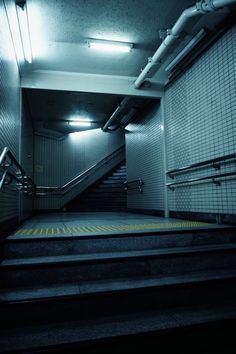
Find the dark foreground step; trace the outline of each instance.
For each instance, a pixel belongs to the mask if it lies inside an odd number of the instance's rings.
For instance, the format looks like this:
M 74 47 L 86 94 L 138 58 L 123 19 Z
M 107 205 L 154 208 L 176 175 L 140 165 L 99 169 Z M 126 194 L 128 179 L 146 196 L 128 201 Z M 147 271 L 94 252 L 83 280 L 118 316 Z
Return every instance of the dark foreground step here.
M 0 322 L 0 328 L 8 328 L 15 326 L 60 321 L 72 321 L 80 319 L 88 319 L 109 316 L 113 316 L 144 312 L 149 311 L 159 311 L 165 309 L 193 304 L 197 307 L 206 303 L 224 302 L 228 301 L 231 302 L 235 300 L 236 292 L 236 269 L 226 271 L 209 271 L 185 274 L 176 276 L 143 277 L 91 282 L 82 282 L 70 284 L 36 287 L 6 289 L 1 293 L 0 300 L 0 309 L 1 315 L 5 322 Z
M 138 314 L 107 317 L 97 319 L 74 321 L 62 322 L 32 326 L 19 327 L 11 330 L 8 329 L 0 331 L 0 352 L 13 354 L 26 353 L 38 353 L 42 351 L 47 352 L 63 348 L 63 353 L 70 353 L 70 349 L 75 348 L 87 347 L 108 341 L 129 339 L 135 336 L 140 337 L 149 334 L 160 334 L 171 333 L 182 330 L 199 328 L 199 326 L 230 325 L 234 325 L 236 318 L 236 305 L 222 302 L 218 304 L 207 304 L 199 307 L 189 306 L 182 308 L 169 309 L 169 311 L 150 312 Z M 227 347 L 227 342 L 224 346 Z
M 219 269 L 228 269 L 236 266 L 236 244 L 226 244 L 224 245 L 210 245 L 186 247 L 164 248 L 166 249 L 113 252 L 90 254 L 59 256 L 11 259 L 3 261 L 0 267 L 0 280 L 3 287 L 10 287 L 36 285 L 54 283 L 62 283 L 86 280 L 96 280 L 137 276 L 159 276 L 163 274 L 180 274 L 184 272 L 189 272 Z
M 224 229 L 209 229 L 184 230 L 160 231 L 157 233 L 156 231 L 142 232 L 134 231 L 127 226 L 127 233 L 121 233 L 117 231 L 111 234 L 108 224 L 106 229 L 102 229 L 99 231 L 88 234 L 81 235 L 75 230 L 73 235 L 63 235 L 59 236 L 49 235 L 45 236 L 41 235 L 18 235 L 8 237 L 5 241 L 5 258 L 9 259 L 14 258 L 21 258 L 45 256 L 53 256 L 75 254 L 109 252 L 152 249 L 160 249 L 170 247 L 198 246 L 203 245 L 224 244 L 236 242 L 236 234 L 235 229 L 228 228 Z

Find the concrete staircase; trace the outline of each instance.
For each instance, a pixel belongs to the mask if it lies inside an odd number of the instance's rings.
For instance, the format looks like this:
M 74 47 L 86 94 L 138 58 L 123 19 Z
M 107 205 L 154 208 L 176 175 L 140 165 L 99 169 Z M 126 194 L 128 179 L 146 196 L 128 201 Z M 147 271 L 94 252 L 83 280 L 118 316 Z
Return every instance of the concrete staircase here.
M 123 186 L 123 183 L 126 179 L 126 166 L 124 162 L 115 169 L 103 178 L 90 187 L 80 195 L 74 199 L 65 206 L 68 211 L 90 211 L 94 212 L 99 211 L 124 211 L 126 208 L 126 193 Z
M 70 352 L 88 353 L 90 349 L 108 342 L 113 349 L 122 341 L 134 341 L 133 336 L 138 336 L 139 340 L 147 335 L 155 336 L 174 333 L 191 328 L 209 328 L 216 324 L 236 323 L 236 233 L 234 227 L 223 227 L 219 229 L 201 227 L 199 230 L 178 230 L 155 232 L 73 236 L 9 236 L 5 243 L 5 259 L 0 266 L 0 282 L 1 286 L 0 307 L 1 318 L 0 325 L 0 353 L 49 353 Z

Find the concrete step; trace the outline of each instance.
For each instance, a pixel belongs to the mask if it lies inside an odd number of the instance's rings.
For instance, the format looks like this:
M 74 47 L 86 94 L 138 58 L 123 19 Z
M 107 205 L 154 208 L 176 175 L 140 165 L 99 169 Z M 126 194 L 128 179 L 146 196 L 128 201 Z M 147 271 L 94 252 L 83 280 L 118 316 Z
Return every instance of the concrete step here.
M 81 204 L 88 203 L 92 201 L 93 202 L 97 200 L 100 202 L 109 202 L 113 203 L 121 201 L 126 201 L 126 196 L 119 193 L 117 193 L 114 195 L 111 193 L 107 193 L 105 194 L 96 192 L 96 193 L 93 194 L 88 196 L 84 199 L 80 201 Z
M 126 206 L 105 206 L 101 205 L 95 206 L 87 205 L 78 207 L 74 205 L 73 208 L 73 213 L 74 211 L 83 212 L 124 212 L 127 210 Z
M 236 234 L 234 228 L 225 228 L 215 229 L 212 225 L 212 228 L 198 228 L 195 230 L 182 230 L 177 229 L 167 230 L 163 229 L 158 231 L 154 230 L 143 231 L 142 224 L 140 230 L 135 230 L 139 225 L 132 226 L 128 225 L 122 225 L 126 229 L 121 230 L 114 228 L 114 225 L 103 225 L 107 227 L 89 234 L 81 234 L 81 232 L 73 235 L 63 234 L 59 236 L 49 235 L 13 235 L 5 239 L 4 252 L 5 259 L 34 257 L 82 254 L 126 251 L 132 250 L 163 249 L 167 248 L 209 245 L 224 245 L 228 243 L 236 243 Z
M 82 211 L 84 208 L 91 209 L 98 209 L 98 210 L 106 208 L 109 210 L 109 208 L 117 209 L 124 208 L 126 207 L 126 203 L 121 201 L 122 202 L 113 202 L 113 204 L 111 200 L 110 203 L 108 200 L 107 202 L 96 200 L 92 200 L 85 203 L 84 203 L 81 205 L 80 206 Z M 91 205 L 92 203 L 92 207 Z
M 117 170 L 116 172 L 111 175 L 114 176 L 121 176 L 121 177 L 126 179 L 127 177 L 127 175 L 126 170 Z
M 114 198 L 119 197 L 121 196 L 125 198 L 126 198 L 126 192 L 121 188 L 116 188 L 112 189 L 108 188 L 100 188 L 102 189 L 98 189 L 92 193 L 88 195 L 83 199 L 88 199 L 86 198 L 91 197 L 96 194 L 97 196 L 104 197 L 110 197 L 112 199 L 116 199 Z
M 78 203 L 83 206 L 83 205 L 88 204 L 92 206 L 94 205 L 92 204 L 97 202 L 100 203 L 105 203 L 118 204 L 121 202 L 125 202 L 126 204 L 126 197 L 124 194 L 117 192 L 115 194 L 107 192 L 105 193 L 101 193 L 98 192 L 91 194 L 80 200 L 78 200 Z
M 106 180 L 114 180 L 112 179 L 117 180 L 121 180 L 126 179 L 126 174 L 121 172 L 118 172 L 114 173 L 110 176 L 107 177 Z
M 126 170 L 117 170 L 116 172 L 111 175 L 113 176 L 120 176 L 126 178 Z
M 101 191 L 101 190 L 105 192 L 105 191 L 109 190 L 107 191 L 113 191 L 115 192 L 117 190 L 122 190 L 120 191 L 124 190 L 125 192 L 123 185 L 121 184 L 112 184 L 106 183 L 108 184 L 102 184 L 95 187 L 91 192 L 91 194 L 95 191 Z
M 125 179 L 118 179 L 110 178 L 112 179 L 108 179 L 104 181 L 100 184 L 99 185 L 99 186 L 103 186 L 105 183 L 105 185 L 107 184 L 117 186 L 123 187 L 123 182 L 124 184 Z
M 0 331 L 0 352 L 12 354 L 25 353 L 59 353 L 56 351 L 61 349 L 60 353 L 70 353 L 74 349 L 73 353 L 84 353 L 91 348 L 97 353 L 98 344 L 113 343 L 115 349 L 122 338 L 126 343 L 123 348 L 127 348 L 127 340 L 133 339 L 133 344 L 148 335 L 146 344 L 149 342 L 152 334 L 156 339 L 155 343 L 157 347 L 161 339 L 166 333 L 170 334 L 183 333 L 183 341 L 181 341 L 181 353 L 183 349 L 183 343 L 188 335 L 187 328 L 191 329 L 195 332 L 204 326 L 205 331 L 209 328 L 213 328 L 217 325 L 220 330 L 213 332 L 211 347 L 216 343 L 215 350 L 217 349 L 218 341 L 222 334 L 221 329 L 235 323 L 236 315 L 236 308 L 235 304 L 219 302 L 221 303 L 211 303 L 196 307 L 196 306 L 187 305 L 183 308 L 170 308 L 168 311 L 164 310 L 153 312 L 147 312 L 136 314 L 121 315 L 88 320 L 80 320 L 64 322 L 46 323 L 38 325 L 21 326 L 10 329 Z M 198 352 L 193 353 L 203 353 L 206 346 L 206 341 Z M 153 350 L 153 341 L 151 347 L 145 345 L 145 349 Z M 222 341 L 221 345 L 224 344 L 224 348 L 228 348 L 227 344 Z M 198 347 L 200 341 L 199 340 L 193 345 Z
M 0 328 L 12 327 L 12 324 L 25 326 L 30 323 L 34 324 L 43 322 L 62 321 L 97 318 L 107 316 L 111 316 L 124 315 L 130 313 L 141 313 L 147 311 L 159 311 L 165 309 L 193 304 L 197 306 L 201 305 L 207 302 L 232 301 L 236 294 L 236 269 L 232 269 L 228 271 L 212 271 L 189 273 L 175 276 L 145 277 L 132 278 L 91 282 L 83 282 L 61 285 L 61 284 L 23 288 L 6 289 L 1 292 L 0 299 L 0 306 L 1 316 L 5 319 L 4 323 L 0 323 Z
M 95 189 L 102 190 L 100 189 L 104 190 L 106 189 L 113 190 L 114 188 L 114 191 L 118 189 L 123 190 L 124 190 L 124 188 L 123 183 L 110 181 L 109 183 L 103 183 L 97 186 Z
M 232 269 L 228 270 L 223 270 L 199 272 L 190 273 L 178 275 L 173 275 L 156 277 L 154 276 L 119 279 L 113 280 L 91 281 L 76 283 L 70 283 L 40 286 L 29 287 L 9 289 L 2 289 L 0 296 L 0 305 L 2 306 L 22 303 L 26 301 L 29 302 L 62 299 L 65 297 L 71 298 L 73 296 L 79 297 L 82 295 L 86 295 L 111 294 L 119 292 L 135 291 L 145 289 L 156 289 L 167 288 L 180 285 L 182 286 L 219 281 L 233 280 L 236 279 L 236 269 Z
M 126 195 L 126 191 L 124 190 L 123 186 L 117 185 L 118 186 L 103 185 L 98 187 L 97 187 L 93 189 L 92 193 L 88 194 L 89 195 L 93 195 L 95 193 L 103 194 L 106 193 L 110 195 L 113 194 L 111 195 L 121 194 Z
M 109 175 L 104 178 L 104 179 L 87 190 L 87 197 L 85 194 L 80 198 L 79 196 L 72 201 L 69 205 L 67 210 L 80 211 L 115 211 L 124 211 L 126 208 L 126 200 L 121 201 L 117 199 L 121 196 L 116 193 L 124 193 L 124 198 L 126 198 L 124 191 L 123 184 L 126 178 L 126 165 L 120 166 L 114 171 Z M 98 199 L 102 193 L 103 194 L 102 199 Z M 78 201 L 79 205 L 78 207 L 76 201 Z M 116 202 L 113 201 L 116 199 Z
M 89 200 L 79 204 L 79 206 L 81 209 L 82 211 L 84 208 L 91 209 L 96 209 L 101 210 L 105 208 L 111 208 L 115 209 L 122 208 L 126 207 L 126 202 L 124 201 L 108 201 L 110 200 L 105 201 L 97 199 L 92 199 L 90 200 Z
M 124 191 L 120 190 L 112 191 L 108 189 L 104 191 L 99 191 L 99 190 L 87 196 L 85 200 L 94 196 L 95 194 L 96 196 L 97 197 L 101 197 L 108 198 L 108 196 L 111 200 L 115 200 L 117 198 L 122 197 L 126 199 L 126 195 Z
M 91 254 L 71 255 L 25 258 L 12 259 L 4 260 L 0 266 L 0 281 L 3 287 L 32 286 L 34 285 L 63 283 L 79 281 L 98 280 L 113 279 L 138 276 L 155 276 L 175 274 L 180 274 L 186 272 L 193 272 L 211 270 L 229 269 L 236 267 L 236 244 L 228 244 L 224 245 L 210 245 L 186 247 L 179 247 L 154 250 L 125 251 L 119 252 L 111 252 Z
M 86 202 L 85 202 L 80 206 L 83 208 L 85 207 L 90 208 L 92 204 L 92 208 L 102 208 L 106 207 L 109 208 L 109 207 L 113 208 L 117 208 L 124 207 L 126 206 L 126 202 L 123 200 L 118 201 L 106 200 L 105 201 L 98 199 L 91 199 Z
M 77 211 L 85 211 L 85 208 L 88 212 L 92 212 L 96 210 L 97 212 L 102 211 L 111 211 L 124 210 L 125 212 L 126 205 L 125 203 L 115 204 L 110 204 L 98 203 L 99 202 L 92 204 L 92 207 L 91 208 L 91 203 L 88 203 L 76 208 Z
M 107 184 L 116 186 L 117 185 L 121 185 L 123 184 L 123 180 L 121 179 L 107 179 L 103 181 L 102 181 L 101 185 Z
M 91 192 L 97 189 L 97 188 L 100 189 L 100 188 L 105 189 L 109 188 L 110 189 L 114 188 L 115 189 L 124 189 L 124 187 L 123 182 L 119 181 L 115 183 L 103 183 L 103 182 L 97 185 L 92 189 L 91 188 Z
M 106 179 L 105 181 L 120 181 L 118 182 L 122 183 L 126 180 L 126 176 L 116 175 L 118 176 L 114 175 L 116 176 L 111 176 Z

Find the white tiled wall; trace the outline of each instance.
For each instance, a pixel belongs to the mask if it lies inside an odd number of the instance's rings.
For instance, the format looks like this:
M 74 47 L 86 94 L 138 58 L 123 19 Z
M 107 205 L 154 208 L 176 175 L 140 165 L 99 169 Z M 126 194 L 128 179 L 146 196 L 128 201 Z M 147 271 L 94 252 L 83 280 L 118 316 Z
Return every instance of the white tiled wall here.
M 236 27 L 233 27 L 222 37 L 178 79 L 167 89 L 165 94 L 167 150 L 168 166 L 169 170 L 236 152 Z M 181 211 L 236 214 L 236 178 L 221 178 L 221 186 L 215 185 L 211 182 L 204 182 L 176 188 L 174 192 L 168 191 L 169 210 Z M 176 181 L 231 171 L 236 171 L 236 162 L 223 164 L 219 172 L 211 167 L 202 168 L 191 172 L 182 173 L 175 178 Z
M 16 61 L 12 42 L 5 10 L 4 3 L 0 0 L 0 153 L 5 146 L 10 148 L 18 160 L 19 158 L 19 146 L 20 124 L 20 94 L 18 69 Z M 18 217 L 19 213 L 19 206 L 18 199 L 19 195 L 18 193 L 5 190 L 0 192 L 0 224 Z
M 33 150 L 33 128 L 31 118 L 27 110 L 27 106 L 23 99 L 22 105 L 21 134 L 21 138 L 20 149 L 21 151 L 20 162 L 24 169 L 26 173 L 29 177 L 33 178 L 33 155 L 34 157 Z M 33 208 L 33 198 L 28 195 L 21 194 L 21 204 L 20 217 L 22 220 L 30 216 L 32 212 Z
M 100 129 L 95 129 L 82 132 L 77 135 L 73 135 L 69 134 L 64 140 L 57 140 L 40 136 L 35 136 L 35 142 L 34 171 L 35 173 L 34 178 L 37 185 L 44 186 L 62 186 L 78 175 L 116 150 L 124 144 L 124 134 L 121 130 L 114 133 L 105 133 Z M 36 205 L 37 209 L 49 209 L 60 208 L 63 202 L 54 196 L 48 198 L 43 197 L 36 200 Z
M 169 170 L 236 152 L 236 27 L 233 27 L 210 48 L 188 69 L 165 90 L 165 115 L 167 158 L 167 169 Z M 142 193 L 128 192 L 128 208 L 163 210 L 163 193 L 164 189 L 162 152 L 162 138 L 160 110 L 157 106 L 141 116 L 138 122 L 128 125 L 126 135 L 127 171 L 128 180 L 143 178 L 145 185 Z M 175 191 L 168 191 L 168 204 L 171 211 L 225 214 L 236 214 L 236 177 L 231 178 L 222 178 L 220 187 L 207 181 L 175 188 Z M 174 178 L 178 181 L 236 170 L 236 162 L 222 164 L 220 171 L 207 167 L 180 174 Z M 169 177 L 168 182 L 174 182 Z
M 164 210 L 163 179 L 163 169 L 162 132 L 161 112 L 159 103 L 156 103 L 146 111 L 141 114 L 136 123 L 129 124 L 126 129 L 126 150 L 127 172 L 127 180 L 129 181 L 141 178 L 144 183 L 143 192 L 139 194 L 139 191 L 129 191 L 127 196 L 128 204 L 128 208 L 137 209 Z

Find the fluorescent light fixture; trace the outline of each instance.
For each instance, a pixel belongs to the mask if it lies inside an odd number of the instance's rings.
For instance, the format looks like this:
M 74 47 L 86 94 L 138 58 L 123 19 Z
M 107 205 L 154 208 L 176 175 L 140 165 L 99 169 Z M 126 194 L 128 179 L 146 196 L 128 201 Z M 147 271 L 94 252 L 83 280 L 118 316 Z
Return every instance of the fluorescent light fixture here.
M 113 41 L 104 40 L 92 39 L 88 39 L 88 46 L 89 48 L 103 51 L 116 52 L 130 52 L 133 46 L 133 44 L 129 43 Z
M 28 20 L 27 7 L 26 0 L 16 0 L 15 2 L 17 15 L 19 27 L 21 42 L 25 60 L 29 63 L 32 63 L 32 51 L 30 39 L 29 24 Z
M 91 125 L 91 123 L 90 122 L 82 121 L 70 121 L 69 124 L 70 126 L 79 127 L 90 127 Z
M 206 35 L 206 31 L 203 27 L 188 43 L 177 55 L 167 66 L 165 69 L 165 71 L 169 71 L 173 70 L 176 65 L 186 56 L 190 53 L 190 52 L 202 39 Z

